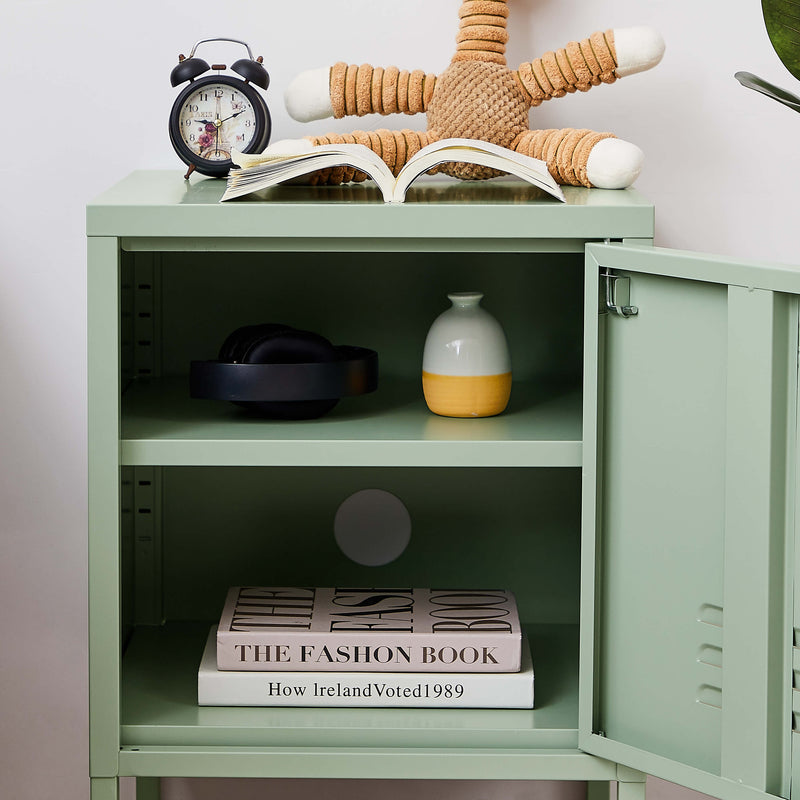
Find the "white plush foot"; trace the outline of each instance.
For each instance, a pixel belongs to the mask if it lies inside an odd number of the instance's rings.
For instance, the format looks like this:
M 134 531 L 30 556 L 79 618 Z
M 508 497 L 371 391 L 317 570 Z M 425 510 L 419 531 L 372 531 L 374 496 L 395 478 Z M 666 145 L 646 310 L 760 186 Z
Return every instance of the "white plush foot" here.
M 285 139 L 273 143 L 261 153 L 242 153 L 235 150 L 231 153 L 231 158 L 236 167 L 247 168 L 263 164 L 278 157 L 294 156 L 309 153 L 313 145 L 306 139 Z
M 632 185 L 640 173 L 643 163 L 644 155 L 640 148 L 633 144 L 617 138 L 608 138 L 600 141 L 591 149 L 587 162 L 587 178 L 594 187 L 606 189 L 621 189 Z
M 312 143 L 307 139 L 283 139 L 272 143 L 264 150 L 263 154 L 270 155 L 301 155 L 310 152 L 313 147 Z
M 287 88 L 284 95 L 285 106 L 290 116 L 296 121 L 305 122 L 327 118 L 333 116 L 333 110 L 330 98 L 330 68 L 326 67 L 318 69 L 305 71 L 296 76 Z
M 644 71 L 657 65 L 663 57 L 665 46 L 663 39 L 658 31 L 649 27 L 615 28 L 613 32 L 618 65 L 615 71 L 616 77 L 622 77 Z

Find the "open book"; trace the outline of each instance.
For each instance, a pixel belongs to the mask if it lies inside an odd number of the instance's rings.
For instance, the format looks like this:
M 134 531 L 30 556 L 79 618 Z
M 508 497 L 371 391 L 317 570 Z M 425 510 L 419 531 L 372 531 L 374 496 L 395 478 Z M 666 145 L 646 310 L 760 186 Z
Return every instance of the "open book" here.
M 306 152 L 294 154 L 281 153 L 245 154 L 234 152 L 231 160 L 241 168 L 230 171 L 226 190 L 220 201 L 229 200 L 294 179 L 318 170 L 340 166 L 348 166 L 366 173 L 380 187 L 385 203 L 403 203 L 408 186 L 419 176 L 445 162 L 467 162 L 495 169 L 512 174 L 544 190 L 562 202 L 565 198 L 561 189 L 550 174 L 545 162 L 481 140 L 451 138 L 435 142 L 421 149 L 405 164 L 396 177 L 382 159 L 366 146 L 358 144 L 319 145 Z

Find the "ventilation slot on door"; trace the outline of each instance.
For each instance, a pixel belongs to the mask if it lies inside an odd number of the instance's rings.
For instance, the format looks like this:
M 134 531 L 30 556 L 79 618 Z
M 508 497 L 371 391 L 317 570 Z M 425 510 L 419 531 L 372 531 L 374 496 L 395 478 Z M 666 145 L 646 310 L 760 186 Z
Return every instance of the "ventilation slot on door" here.
M 793 668 L 792 715 L 792 728 L 794 732 L 800 733 L 800 628 L 794 628 L 793 653 Z

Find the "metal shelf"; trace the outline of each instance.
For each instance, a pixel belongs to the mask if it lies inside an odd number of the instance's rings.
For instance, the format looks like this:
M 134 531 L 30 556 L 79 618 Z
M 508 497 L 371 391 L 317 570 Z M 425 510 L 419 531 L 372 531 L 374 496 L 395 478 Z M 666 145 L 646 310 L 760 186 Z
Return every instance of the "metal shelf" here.
M 123 659 L 121 701 L 121 764 L 127 759 L 132 769 L 147 769 L 148 760 L 158 761 L 166 753 L 182 751 L 184 759 L 195 762 L 192 774 L 201 768 L 202 759 L 261 753 L 263 758 L 257 774 L 262 774 L 271 756 L 325 751 L 328 757 L 335 753 L 347 762 L 346 773 L 355 777 L 370 774 L 370 753 L 382 753 L 388 762 L 401 756 L 421 762 L 430 759 L 431 753 L 470 755 L 487 764 L 480 756 L 527 756 L 525 771 L 540 769 L 545 775 L 554 772 L 554 761 L 544 757 L 539 763 L 533 754 L 550 755 L 559 763 L 567 753 L 582 758 L 577 749 L 578 683 L 578 627 L 574 625 L 532 625 L 526 629 L 532 645 L 537 688 L 534 710 L 484 709 L 444 709 L 252 708 L 198 707 L 196 700 L 196 673 L 209 624 L 170 624 L 163 627 L 137 629 Z
M 582 464 L 581 395 L 579 391 L 521 385 L 514 388 L 508 410 L 502 416 L 480 419 L 452 419 L 435 416 L 425 406 L 420 387 L 411 382 L 385 383 L 373 395 L 344 399 L 326 417 L 298 422 L 271 421 L 249 416 L 233 405 L 189 398 L 186 379 L 136 381 L 122 401 L 121 463 L 125 465 L 268 466 L 469 466 L 576 467 Z

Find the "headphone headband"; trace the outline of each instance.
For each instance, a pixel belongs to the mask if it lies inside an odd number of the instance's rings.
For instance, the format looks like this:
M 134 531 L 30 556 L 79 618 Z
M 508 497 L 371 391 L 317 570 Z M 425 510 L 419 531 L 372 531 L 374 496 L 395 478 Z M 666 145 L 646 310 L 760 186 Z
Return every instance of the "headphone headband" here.
M 225 400 L 236 402 L 287 402 L 338 398 L 358 395 L 374 391 L 378 383 L 378 357 L 376 352 L 366 348 L 344 345 L 335 348 L 339 358 L 333 361 L 317 363 L 255 364 L 214 361 L 195 361 L 191 362 L 190 393 L 193 398 Z

